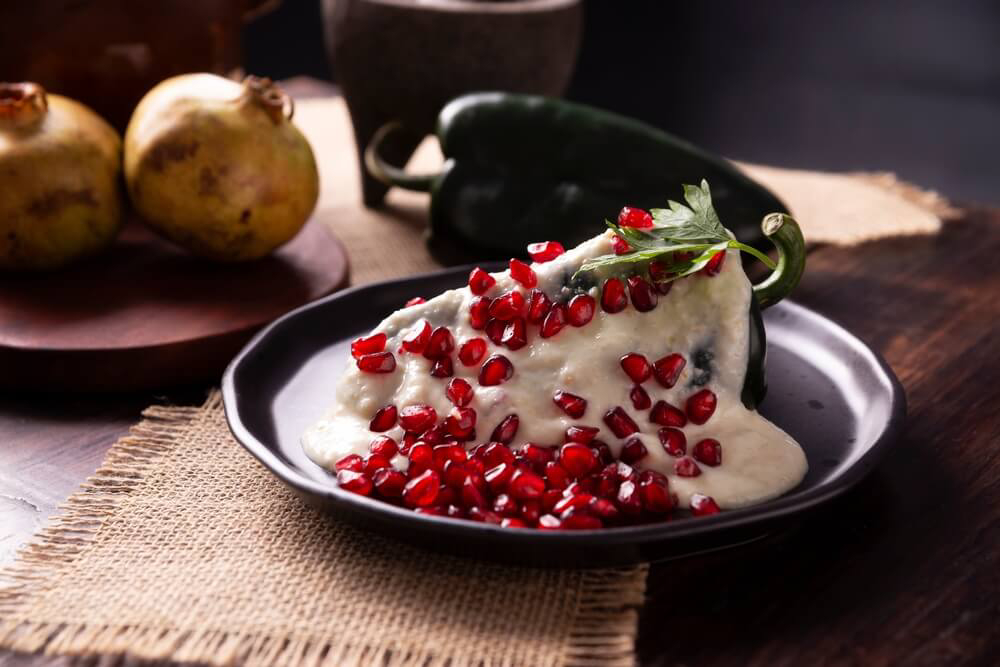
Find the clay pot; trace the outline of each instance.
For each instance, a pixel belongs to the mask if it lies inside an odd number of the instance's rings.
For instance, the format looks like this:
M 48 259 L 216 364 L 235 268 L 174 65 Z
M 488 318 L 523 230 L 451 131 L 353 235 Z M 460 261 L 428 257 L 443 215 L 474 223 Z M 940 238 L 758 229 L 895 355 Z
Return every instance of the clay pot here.
M 494 90 L 559 96 L 565 91 L 574 68 L 582 33 L 582 11 L 580 0 L 515 0 L 501 3 L 470 0 L 323 0 L 326 40 L 335 76 L 341 88 L 353 122 L 365 205 L 376 206 L 382 201 L 388 188 L 368 175 L 363 164 L 363 150 L 379 127 L 390 121 L 399 121 L 403 127 L 379 152 L 393 164 L 404 164 L 423 138 L 433 131 L 438 111 L 452 98 L 471 91 Z

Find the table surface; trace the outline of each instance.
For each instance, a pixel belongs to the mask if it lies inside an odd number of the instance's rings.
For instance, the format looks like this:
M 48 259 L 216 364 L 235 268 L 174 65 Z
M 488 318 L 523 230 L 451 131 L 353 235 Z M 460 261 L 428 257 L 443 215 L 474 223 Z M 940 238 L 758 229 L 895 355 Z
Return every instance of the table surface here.
M 813 252 L 796 300 L 836 320 L 882 353 L 901 379 L 909 400 L 909 416 L 902 440 L 877 470 L 853 491 L 810 515 L 804 523 L 750 546 L 651 566 L 647 602 L 641 613 L 638 648 L 641 664 L 756 665 L 842 663 L 930 665 L 991 663 L 1000 653 L 1000 356 L 993 326 L 1000 314 L 1000 210 L 977 210 L 946 226 L 940 236 L 887 239 L 853 248 L 821 247 Z M 77 397 L 2 396 L 0 405 L 0 565 L 11 561 L 14 551 L 99 464 L 109 446 L 138 419 L 141 408 L 155 402 L 197 403 L 204 395 L 204 388 L 164 395 L 153 394 Z M 0 665 L 51 664 L 51 660 L 0 653 Z

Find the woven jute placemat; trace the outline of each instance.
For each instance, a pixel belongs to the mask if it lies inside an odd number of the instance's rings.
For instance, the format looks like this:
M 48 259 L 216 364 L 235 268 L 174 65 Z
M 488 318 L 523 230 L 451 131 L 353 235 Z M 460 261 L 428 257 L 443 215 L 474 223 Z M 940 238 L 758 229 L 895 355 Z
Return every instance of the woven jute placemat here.
M 218 393 L 214 391 L 200 407 L 151 407 L 129 436 L 112 446 L 102 467 L 0 575 L 0 648 L 68 655 L 129 655 L 137 658 L 218 664 L 277 665 L 632 665 L 638 612 L 644 593 L 647 566 L 591 571 L 521 569 L 430 553 L 339 523 L 308 507 L 241 449 L 226 427 Z M 361 208 L 349 121 L 340 99 L 301 102 L 297 118 L 318 154 L 324 189 L 320 204 L 348 249 L 355 284 L 436 268 L 423 243 L 425 201 L 420 196 L 394 192 L 383 212 Z M 790 206 L 812 241 L 850 243 L 900 233 L 933 233 L 950 209 L 941 198 L 900 183 L 886 175 L 836 175 L 744 165 L 745 169 L 776 191 Z M 417 168 L 433 165 L 439 158 L 430 142 L 413 159 Z

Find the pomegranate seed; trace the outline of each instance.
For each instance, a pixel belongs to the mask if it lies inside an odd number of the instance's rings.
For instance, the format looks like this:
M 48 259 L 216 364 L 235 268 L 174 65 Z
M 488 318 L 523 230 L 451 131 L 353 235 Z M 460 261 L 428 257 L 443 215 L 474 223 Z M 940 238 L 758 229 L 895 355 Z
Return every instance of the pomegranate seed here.
M 499 494 L 494 500 L 492 508 L 494 512 L 502 516 L 509 517 L 518 517 L 520 513 L 520 509 L 517 502 L 508 494 Z
M 591 447 L 592 449 L 598 457 L 602 465 L 606 465 L 614 460 L 614 458 L 607 444 L 599 440 L 591 442 Z
M 443 423 L 439 423 L 426 431 L 420 435 L 420 439 L 432 446 L 440 444 L 448 437 L 448 433 Z
M 397 406 L 389 404 L 377 410 L 370 422 L 370 430 L 374 432 L 383 432 L 388 430 L 396 424 L 397 416 Z
M 559 390 L 553 394 L 553 402 L 570 417 L 577 419 L 581 418 L 584 414 L 587 406 L 587 401 L 581 397 L 565 391 Z
M 482 491 L 478 487 L 471 477 L 466 478 L 461 487 L 460 495 L 461 505 L 467 509 L 475 507 L 482 508 L 486 507 L 488 501 Z
M 458 461 L 446 460 L 442 467 L 443 480 L 447 486 L 454 487 L 460 487 L 470 475 L 470 472 L 464 463 Z
M 571 426 L 566 429 L 565 438 L 566 442 L 571 442 L 580 443 L 585 445 L 591 443 L 599 432 L 599 428 L 586 426 Z
M 468 439 L 474 431 L 476 420 L 476 412 L 472 408 L 462 407 L 454 407 L 444 422 L 445 427 L 452 436 L 459 439 Z
M 396 369 L 396 360 L 391 352 L 387 351 L 363 355 L 357 361 L 357 366 L 361 371 L 369 373 L 389 373 Z
M 602 309 L 606 312 L 614 314 L 620 312 L 626 308 L 628 303 L 624 286 L 620 280 L 616 278 L 609 278 L 604 282 L 601 298 Z
M 476 295 L 484 295 L 490 288 L 494 286 L 496 282 L 495 278 L 485 271 L 476 266 L 470 273 L 468 281 L 468 286 L 471 292 Z
M 572 483 L 562 490 L 562 496 L 566 497 L 574 495 L 587 494 L 596 489 L 596 484 L 590 477 L 585 477 L 580 480 Z
M 539 498 L 545 490 L 545 483 L 543 479 L 535 473 L 522 470 L 515 471 L 508 484 L 508 491 L 510 495 L 519 500 L 529 500 Z
M 717 402 L 717 396 L 710 390 L 706 389 L 702 389 L 688 398 L 686 405 L 687 415 L 691 422 L 698 425 L 705 424 L 713 414 L 716 408 Z
M 436 359 L 432 365 L 430 372 L 430 375 L 434 377 L 441 378 L 451 377 L 453 374 L 453 363 L 450 357 L 441 357 L 443 358 Z
M 412 327 L 406 337 L 402 340 L 401 345 L 402 350 L 412 353 L 418 354 L 423 353 L 431 337 L 432 330 L 429 322 L 425 320 L 421 320 Z
M 528 302 L 527 321 L 532 324 L 541 324 L 552 307 L 552 302 L 544 292 L 538 289 L 534 289 L 530 292 Z
M 617 438 L 623 439 L 637 433 L 640 429 L 622 407 L 616 407 L 604 414 L 604 422 Z
M 660 514 L 669 512 L 673 507 L 673 499 L 670 494 L 668 480 L 663 474 L 650 470 L 646 470 L 639 476 L 639 493 L 643 507 L 648 512 Z
M 433 467 L 443 470 L 445 464 L 449 461 L 456 463 L 464 464 L 468 459 L 466 450 L 459 443 L 452 442 L 434 446 L 432 452 Z
M 692 449 L 692 456 L 700 463 L 713 467 L 720 465 L 722 461 L 722 450 L 721 445 L 718 440 L 708 438 L 697 442 Z
M 498 525 L 501 524 L 503 519 L 498 515 L 491 511 L 485 510 L 479 507 L 474 507 L 469 509 L 467 515 L 470 520 Z
M 526 522 L 521 519 L 513 517 L 506 517 L 501 520 L 500 526 L 506 528 L 528 528 L 529 526 Z
M 642 509 L 642 504 L 638 488 L 636 482 L 629 480 L 625 480 L 620 486 L 616 498 L 616 505 L 623 514 L 634 516 L 640 514 Z
M 439 489 L 438 495 L 435 504 L 442 506 L 454 504 L 457 500 L 455 492 L 452 488 L 442 485 Z
M 584 510 L 571 510 L 560 516 L 562 529 L 577 530 L 593 530 L 603 528 L 603 522 L 598 518 L 588 513 Z
M 400 471 L 387 467 L 378 470 L 372 477 L 373 485 L 380 495 L 387 498 L 396 498 L 400 497 L 407 482 L 406 476 Z
M 544 475 L 549 487 L 556 489 L 564 489 L 570 483 L 569 475 L 559 462 L 551 461 L 545 465 Z
M 447 327 L 441 326 L 434 329 L 423 353 L 424 357 L 430 359 L 437 359 L 448 356 L 454 350 L 454 340 L 450 331 Z
M 653 407 L 650 412 L 650 421 L 661 426 L 668 426 L 677 428 L 681 428 L 687 425 L 687 418 L 683 411 L 663 400 L 659 400 Z
M 502 443 L 508 444 L 512 441 L 516 434 L 519 426 L 519 419 L 517 415 L 512 414 L 505 417 L 494 430 L 491 436 L 491 440 Z
M 496 386 L 506 381 L 512 377 L 514 370 L 513 366 L 509 360 L 502 355 L 494 354 L 486 360 L 480 370 L 478 379 L 480 384 L 484 386 Z
M 410 449 L 408 456 L 409 463 L 408 474 L 411 478 L 420 474 L 431 466 L 433 462 L 433 453 L 431 445 L 421 441 L 414 444 Z
M 674 276 L 673 272 L 669 271 L 665 262 L 657 260 L 650 263 L 649 268 L 649 273 L 652 285 L 657 292 L 661 295 L 667 295 L 671 290 L 673 283 L 670 279 Z
M 617 461 L 608 465 L 606 469 L 610 471 L 615 477 L 616 481 L 620 483 L 626 481 L 635 481 L 637 478 L 637 473 L 633 467 L 621 461 Z
M 639 385 L 634 385 L 629 394 L 631 400 L 634 408 L 637 410 L 644 410 L 650 408 L 651 403 L 651 399 L 646 391 Z
M 529 500 L 521 503 L 520 508 L 520 515 L 523 520 L 529 524 L 533 525 L 537 522 L 541 514 L 541 503 L 537 500 Z
M 345 470 L 353 472 L 361 472 L 363 468 L 363 460 L 358 454 L 350 454 L 337 461 L 335 464 L 335 470 L 339 472 Z
M 701 471 L 698 465 L 691 459 L 687 457 L 676 460 L 674 466 L 674 471 L 678 476 L 685 477 L 696 477 L 700 475 Z
M 516 317 L 523 316 L 525 304 L 524 298 L 520 292 L 512 290 L 504 293 L 499 297 L 493 300 L 488 311 L 491 318 L 503 321 L 508 321 Z
M 563 491 L 556 489 L 547 489 L 543 494 L 540 504 L 541 511 L 547 512 L 551 512 L 556 503 L 563 498 Z
M 674 262 L 679 264 L 684 263 L 689 263 L 694 257 L 694 252 L 675 252 L 673 254 Z
M 711 496 L 695 493 L 690 497 L 690 506 L 693 516 L 706 516 L 716 514 L 720 512 L 720 508 Z
M 382 352 L 385 348 L 387 337 L 384 333 L 379 333 L 366 337 L 359 338 L 352 342 L 351 347 L 352 356 L 356 359 L 367 354 Z
M 492 301 L 489 297 L 482 296 L 472 300 L 469 309 L 469 323 L 472 328 L 478 330 L 485 328 L 489 320 L 489 311 Z
M 581 477 L 595 470 L 599 464 L 598 458 L 594 451 L 585 445 L 577 443 L 567 443 L 562 446 L 560 450 L 560 464 L 572 477 L 577 478 Z
M 565 496 L 552 508 L 552 513 L 560 516 L 565 512 L 572 509 L 587 509 L 594 497 L 590 494 L 583 493 L 581 494 Z
M 650 311 L 656 307 L 658 298 L 656 292 L 645 279 L 639 276 L 630 276 L 627 281 L 630 299 L 634 307 L 641 312 L 646 312 Z
M 520 260 L 512 258 L 509 262 L 509 270 L 513 279 L 521 284 L 528 289 L 536 287 L 537 283 L 537 276 L 533 270 L 529 265 Z
M 458 356 L 463 365 L 469 367 L 474 366 L 480 362 L 486 353 L 487 348 L 487 344 L 484 339 L 476 337 L 468 340 L 463 343 L 459 349 Z
M 506 323 L 503 321 L 495 319 L 491 319 L 486 325 L 485 330 L 488 338 L 496 345 L 501 345 L 506 328 Z
M 515 469 L 512 463 L 501 463 L 486 472 L 484 476 L 486 482 L 489 488 L 493 493 L 497 494 L 506 490 L 511 479 L 515 473 Z
M 626 442 L 621 451 L 620 457 L 622 461 L 628 464 L 633 464 L 644 458 L 649 452 L 639 437 L 635 437 Z
M 588 509 L 590 513 L 596 516 L 606 522 L 614 522 L 620 518 L 620 512 L 611 500 L 601 497 L 594 497 L 591 501 Z
M 712 256 L 707 263 L 701 270 L 703 274 L 710 277 L 716 275 L 721 271 L 726 255 L 725 251 L 719 251 Z
M 456 505 L 450 503 L 445 509 L 445 516 L 452 518 L 457 518 L 462 519 L 466 517 L 466 514 L 464 510 Z M 415 510 L 417 512 L 421 512 L 423 508 Z
M 454 378 L 447 384 L 445 392 L 447 397 L 455 406 L 464 407 L 468 405 L 474 397 L 474 391 L 471 385 L 465 380 L 461 378 Z
M 680 375 L 686 364 L 684 357 L 679 354 L 670 354 L 654 362 L 653 367 L 653 373 L 659 383 L 666 388 L 672 388 L 676 383 Z
M 563 254 L 566 251 L 561 243 L 554 241 L 539 242 L 532 243 L 527 246 L 528 253 L 535 262 L 542 263 L 550 261 Z
M 403 502 L 409 507 L 427 507 L 434 504 L 440 491 L 440 479 L 438 473 L 432 470 L 425 471 L 409 480 L 405 486 L 402 494 Z
M 409 456 L 410 448 L 418 441 L 419 437 L 416 433 L 404 433 L 400 446 L 400 452 L 405 456 Z
M 619 226 L 630 227 L 638 229 L 645 229 L 653 227 L 653 219 L 650 213 L 642 209 L 626 206 L 621 209 L 618 218 L 618 222 Z
M 437 414 L 434 408 L 428 405 L 422 404 L 414 404 L 404 407 L 399 414 L 399 421 L 404 430 L 415 433 L 422 433 L 430 428 L 434 424 L 437 419 Z
M 486 467 L 491 468 L 501 463 L 513 463 L 514 459 L 514 455 L 507 446 L 499 442 L 491 442 L 479 450 L 479 452 L 476 456 L 481 459 Z
M 388 436 L 382 435 L 372 440 L 369 446 L 369 451 L 374 455 L 382 456 L 387 459 L 391 459 L 398 454 L 398 446 L 396 441 Z
M 541 530 L 557 530 L 561 528 L 561 521 L 556 517 L 550 514 L 545 514 L 538 519 L 538 528 Z
M 683 456 L 686 452 L 686 437 L 684 433 L 676 428 L 665 427 L 658 430 L 657 434 L 664 449 L 667 453 L 673 456 Z
M 617 235 L 614 235 L 611 240 L 612 249 L 616 255 L 622 255 L 627 254 L 633 250 L 626 240 Z
M 548 338 L 554 336 L 565 327 L 567 320 L 567 310 L 565 304 L 554 304 L 546 316 L 541 326 L 540 332 L 541 338 Z
M 637 384 L 641 384 L 650 378 L 652 374 L 652 368 L 647 360 L 643 355 L 635 353 L 629 353 L 620 358 L 620 365 L 627 375 Z
M 410 299 L 405 302 L 404 307 L 409 307 L 421 304 L 426 303 L 426 299 L 418 296 Z
M 533 468 L 539 471 L 543 470 L 546 464 L 552 461 L 554 456 L 553 450 L 547 447 L 543 447 L 532 443 L 526 443 L 516 450 L 518 455 L 529 462 Z
M 366 496 L 370 494 L 373 487 L 372 482 L 368 475 L 350 470 L 342 470 L 337 473 L 337 479 L 339 486 L 347 491 L 361 495 Z
M 587 294 L 578 294 L 569 301 L 567 309 L 567 318 L 570 324 L 575 327 L 582 327 L 589 323 L 593 318 L 596 308 L 596 303 L 593 297 Z
M 524 347 L 527 343 L 527 333 L 525 321 L 523 317 L 517 317 L 507 323 L 501 338 L 501 343 L 513 351 Z

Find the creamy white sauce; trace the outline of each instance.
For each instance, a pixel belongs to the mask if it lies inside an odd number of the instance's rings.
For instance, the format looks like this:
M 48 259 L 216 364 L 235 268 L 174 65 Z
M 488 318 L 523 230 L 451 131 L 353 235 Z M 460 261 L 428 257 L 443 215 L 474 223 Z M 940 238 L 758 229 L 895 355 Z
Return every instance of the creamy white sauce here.
M 432 326 L 447 325 L 455 337 L 454 376 L 468 379 L 476 394 L 470 406 L 477 411 L 477 443 L 486 441 L 496 425 L 508 414 L 517 414 L 521 423 L 512 447 L 528 442 L 549 445 L 562 445 L 566 428 L 572 424 L 600 427 L 599 436 L 617 456 L 623 444 L 603 423 L 603 414 L 619 405 L 635 420 L 649 455 L 635 465 L 665 473 L 684 508 L 694 492 L 709 495 L 724 509 L 750 505 L 778 496 L 799 484 L 807 469 L 804 453 L 793 439 L 762 416 L 743 407 L 740 397 L 748 361 L 750 284 L 742 269 L 737 251 L 730 251 L 720 273 L 713 277 L 695 275 L 674 282 L 672 289 L 651 312 L 639 313 L 631 304 L 622 312 L 608 315 L 600 307 L 600 290 L 595 286 L 589 291 L 598 303 L 593 321 L 580 329 L 568 325 L 551 339 L 540 338 L 537 325 L 528 325 L 529 344 L 516 352 L 492 343 L 484 333 L 468 326 L 468 306 L 475 297 L 467 287 L 445 292 L 423 304 L 395 311 L 374 330 L 388 335 L 386 350 L 394 352 L 398 368 L 390 374 L 364 374 L 352 362 L 337 385 L 335 405 L 303 437 L 303 449 L 314 462 L 328 469 L 347 454 L 365 455 L 374 435 L 368 428 L 371 417 L 383 405 L 429 404 L 444 418 L 453 406 L 444 394 L 449 378 L 434 378 L 428 373 L 432 362 L 419 355 L 396 352 L 413 324 L 425 318 Z M 688 363 L 673 389 L 664 389 L 653 377 L 642 385 L 654 403 L 661 398 L 682 409 L 688 396 L 701 388 L 689 384 L 696 372 L 692 357 L 697 350 L 709 350 L 713 356 L 710 381 L 705 385 L 718 396 L 718 408 L 706 424 L 683 427 L 690 455 L 695 442 L 712 437 L 722 443 L 722 464 L 714 468 L 700 463 L 701 476 L 686 478 L 673 474 L 674 457 L 665 452 L 655 432 L 661 427 L 649 421 L 649 410 L 635 410 L 628 396 L 632 383 L 618 362 L 628 352 L 643 354 L 651 363 L 671 353 L 683 354 Z M 579 245 L 551 262 L 531 265 L 538 277 L 538 287 L 555 299 L 573 294 L 563 286 L 585 259 L 611 252 L 610 232 Z M 477 383 L 479 365 L 468 369 L 457 359 L 457 348 L 472 336 L 487 340 L 487 356 L 496 352 L 509 358 L 515 368 L 512 378 L 499 386 L 483 387 Z M 568 417 L 552 401 L 553 392 L 562 389 L 587 399 L 586 414 L 579 420 Z M 486 294 L 493 298 L 513 288 L 529 294 L 505 272 L 492 274 L 498 282 Z M 618 271 L 607 269 L 592 274 L 596 286 Z M 386 434 L 400 441 L 403 431 L 397 426 Z M 393 464 L 404 470 L 408 461 L 399 455 Z

